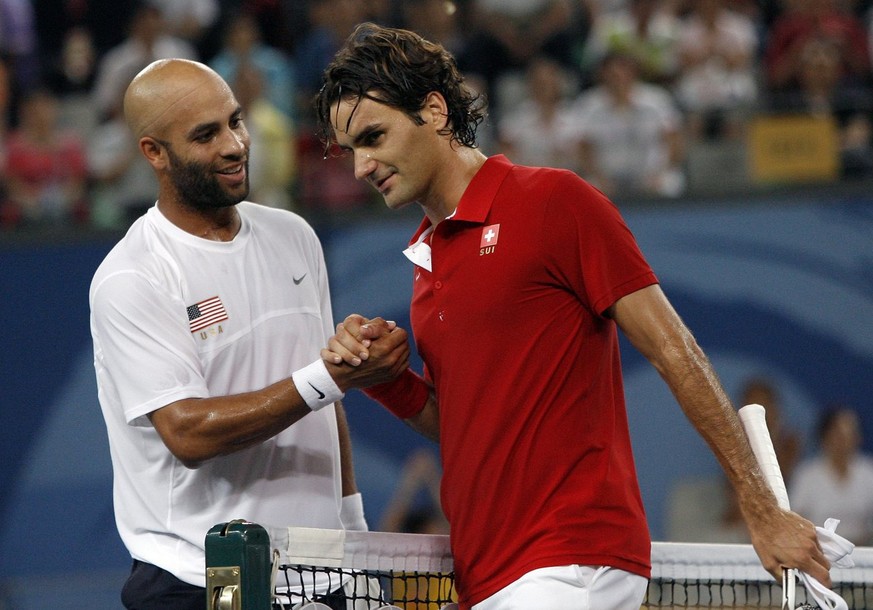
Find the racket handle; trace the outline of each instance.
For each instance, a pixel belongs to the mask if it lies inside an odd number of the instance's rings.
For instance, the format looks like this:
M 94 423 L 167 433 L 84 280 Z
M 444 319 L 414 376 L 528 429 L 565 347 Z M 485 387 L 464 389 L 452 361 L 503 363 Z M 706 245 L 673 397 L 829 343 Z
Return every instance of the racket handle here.
M 739 409 L 738 414 L 749 440 L 750 445 L 767 483 L 776 497 L 778 505 L 786 511 L 790 508 L 787 492 L 766 422 L 766 415 L 764 407 L 758 404 L 748 404 Z M 796 597 L 795 585 L 796 581 L 796 574 L 794 569 L 783 569 L 783 589 L 782 610 L 794 610 Z
M 769 432 L 767 427 L 764 407 L 758 404 L 748 404 L 739 409 L 738 414 L 749 440 L 750 445 L 765 478 L 776 498 L 779 506 L 787 511 L 790 507 L 787 492 Z

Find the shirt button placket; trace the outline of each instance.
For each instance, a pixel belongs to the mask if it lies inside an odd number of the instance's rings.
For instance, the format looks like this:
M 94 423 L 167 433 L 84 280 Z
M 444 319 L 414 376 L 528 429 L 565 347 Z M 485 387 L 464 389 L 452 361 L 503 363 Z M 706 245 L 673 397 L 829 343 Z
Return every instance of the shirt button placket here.
M 444 322 L 445 320 L 445 309 L 440 309 L 437 314 L 439 321 Z M 436 280 L 433 285 L 435 291 L 441 290 L 443 284 L 441 280 Z

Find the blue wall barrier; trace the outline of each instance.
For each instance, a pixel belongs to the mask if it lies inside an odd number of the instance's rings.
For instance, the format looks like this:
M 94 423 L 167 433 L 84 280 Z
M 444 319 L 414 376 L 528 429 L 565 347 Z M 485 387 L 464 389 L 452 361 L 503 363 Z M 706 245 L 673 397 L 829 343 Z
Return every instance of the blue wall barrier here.
M 873 200 L 835 197 L 827 201 L 768 201 L 627 209 L 624 215 L 670 298 L 715 365 L 727 390 L 736 398 L 744 379 L 762 373 L 777 382 L 786 418 L 806 439 L 807 452 L 813 448 L 812 430 L 818 410 L 827 402 L 842 401 L 855 405 L 862 415 L 868 451 L 873 442 Z M 104 238 L 89 242 L 52 245 L 12 244 L 0 245 L 0 318 L 5 324 L 0 361 L 0 409 L 7 439 L 0 447 L 0 531 L 0 601 L 17 608 L 38 607 L 46 597 L 28 607 L 27 595 L 3 582 L 64 574 L 110 574 L 98 583 L 114 601 L 129 559 L 116 534 L 112 511 L 111 472 L 105 430 L 97 403 L 88 322 L 87 292 L 92 273 L 114 241 Z M 664 538 L 667 501 L 674 483 L 684 477 L 720 477 L 717 463 L 686 420 L 655 371 L 628 345 L 623 343 L 626 389 L 639 476 L 654 538 Z M 352 312 L 390 317 L 408 326 L 407 307 L 411 285 L 411 268 L 401 252 L 417 223 L 417 214 L 365 221 L 321 230 L 331 275 L 336 320 Z M 356 459 L 356 469 L 371 527 L 377 525 L 406 455 L 429 444 L 356 391 L 346 398 Z

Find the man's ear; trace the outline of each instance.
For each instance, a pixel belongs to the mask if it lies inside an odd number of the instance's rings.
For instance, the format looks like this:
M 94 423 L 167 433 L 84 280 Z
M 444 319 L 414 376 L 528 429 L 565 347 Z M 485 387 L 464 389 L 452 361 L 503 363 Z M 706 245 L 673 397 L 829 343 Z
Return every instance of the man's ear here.
M 152 167 L 157 170 L 164 169 L 168 163 L 165 146 L 153 138 L 148 136 L 144 136 L 139 141 L 139 147 L 141 152 Z
M 447 127 L 449 122 L 447 104 L 445 99 L 441 93 L 433 91 L 429 93 L 425 99 L 421 114 L 426 123 L 432 124 L 437 130 L 441 130 Z

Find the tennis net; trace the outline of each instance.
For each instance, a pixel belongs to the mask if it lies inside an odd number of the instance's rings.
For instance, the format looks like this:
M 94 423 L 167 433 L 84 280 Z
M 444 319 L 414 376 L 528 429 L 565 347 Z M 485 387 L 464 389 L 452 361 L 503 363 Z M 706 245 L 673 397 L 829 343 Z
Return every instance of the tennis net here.
M 374 610 L 389 607 L 404 610 L 440 610 L 453 607 L 456 600 L 448 536 L 331 530 L 292 527 L 268 530 L 274 565 L 273 596 L 288 608 L 305 607 L 319 598 L 312 591 L 333 591 L 341 588 L 355 602 L 348 605 L 349 610 Z M 781 588 L 761 566 L 751 545 L 676 543 L 654 542 L 652 552 L 652 577 L 642 609 L 667 608 L 780 608 Z M 833 590 L 846 599 L 849 609 L 873 608 L 873 548 L 856 548 L 852 556 L 857 566 L 849 569 L 832 568 Z M 817 607 L 798 582 L 797 603 Z M 255 610 L 242 604 L 242 610 Z

